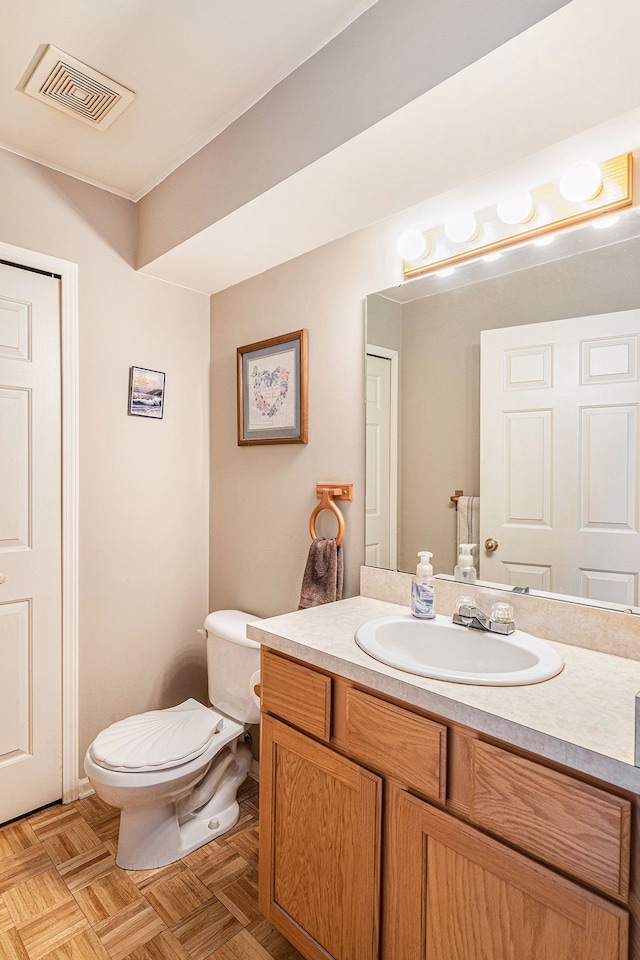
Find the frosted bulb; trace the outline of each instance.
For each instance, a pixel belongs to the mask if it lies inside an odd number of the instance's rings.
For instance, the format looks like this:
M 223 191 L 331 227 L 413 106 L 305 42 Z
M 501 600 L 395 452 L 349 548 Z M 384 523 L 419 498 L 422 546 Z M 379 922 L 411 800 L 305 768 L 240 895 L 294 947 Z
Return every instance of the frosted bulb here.
M 418 229 L 407 229 L 398 237 L 397 244 L 397 252 L 404 261 L 412 261 L 417 260 L 425 256 L 430 249 L 429 243 L 424 235 Z
M 563 198 L 570 202 L 584 202 L 595 198 L 602 188 L 602 175 L 599 167 L 594 161 L 578 161 L 570 166 L 563 174 L 559 182 L 559 190 Z
M 532 218 L 535 209 L 532 196 L 526 189 L 516 189 L 504 195 L 499 201 L 497 205 L 497 215 L 502 222 L 508 225 L 516 225 L 525 223 Z
M 474 239 L 478 233 L 478 227 L 476 219 L 473 213 L 465 212 L 458 212 L 447 217 L 444 224 L 444 231 L 448 240 L 453 243 L 465 243 Z

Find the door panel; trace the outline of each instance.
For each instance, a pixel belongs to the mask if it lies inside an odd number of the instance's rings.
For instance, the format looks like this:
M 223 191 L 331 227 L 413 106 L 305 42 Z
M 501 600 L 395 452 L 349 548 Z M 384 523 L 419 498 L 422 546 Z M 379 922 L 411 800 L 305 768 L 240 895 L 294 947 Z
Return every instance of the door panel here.
M 0 823 L 61 797 L 61 483 L 60 438 L 60 337 L 59 282 L 56 278 L 0 264 L 0 812 Z
M 29 547 L 30 511 L 30 495 L 29 456 L 31 444 L 30 428 L 31 416 L 30 391 L 21 389 L 0 389 L 0 449 L 2 466 L 0 472 L 0 549 L 9 550 Z
M 366 444 L 365 563 L 372 566 L 389 568 L 391 564 L 391 480 L 390 461 L 391 455 L 390 442 L 391 420 L 391 363 L 389 359 L 367 354 L 366 361 Z

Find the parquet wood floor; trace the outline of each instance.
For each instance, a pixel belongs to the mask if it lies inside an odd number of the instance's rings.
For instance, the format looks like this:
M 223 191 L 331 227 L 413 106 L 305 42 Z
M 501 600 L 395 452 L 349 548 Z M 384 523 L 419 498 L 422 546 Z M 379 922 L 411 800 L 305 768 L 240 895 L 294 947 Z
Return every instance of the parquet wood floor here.
M 171 866 L 147 871 L 124 871 L 115 865 L 119 812 L 93 795 L 66 806 L 54 805 L 0 828 L 0 959 L 5 960 L 303 960 L 299 953 L 266 921 L 257 906 L 258 821 L 258 783 L 249 777 L 239 792 L 241 818 L 234 829 Z

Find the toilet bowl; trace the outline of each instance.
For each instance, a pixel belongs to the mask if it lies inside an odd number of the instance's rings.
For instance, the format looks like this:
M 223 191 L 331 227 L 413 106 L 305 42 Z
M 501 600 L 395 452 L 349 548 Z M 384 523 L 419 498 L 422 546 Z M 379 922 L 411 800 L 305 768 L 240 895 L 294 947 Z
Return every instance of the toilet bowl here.
M 247 624 L 260 619 L 234 609 L 210 613 L 204 624 L 207 648 L 209 707 L 191 699 L 168 709 L 151 711 L 120 720 L 101 732 L 88 748 L 84 762 L 86 774 L 97 796 L 121 810 L 116 864 L 125 869 L 149 869 L 170 864 L 232 828 L 240 817 L 236 794 L 251 766 L 252 754 L 243 737 L 249 725 L 259 721 L 259 703 L 251 690 L 259 667 L 259 644 L 245 637 Z

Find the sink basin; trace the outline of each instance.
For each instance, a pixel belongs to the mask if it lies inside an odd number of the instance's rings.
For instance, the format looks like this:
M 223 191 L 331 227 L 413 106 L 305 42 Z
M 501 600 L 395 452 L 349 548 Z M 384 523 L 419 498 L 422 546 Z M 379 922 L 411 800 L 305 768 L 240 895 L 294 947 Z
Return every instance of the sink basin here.
M 519 630 L 508 636 L 472 629 L 452 623 L 450 619 L 439 615 L 433 620 L 419 620 L 407 614 L 372 620 L 359 627 L 355 634 L 356 644 L 370 656 L 385 664 L 415 675 L 462 683 L 485 685 L 526 685 L 546 680 L 558 674 L 563 668 L 563 660 L 556 651 L 543 640 Z

